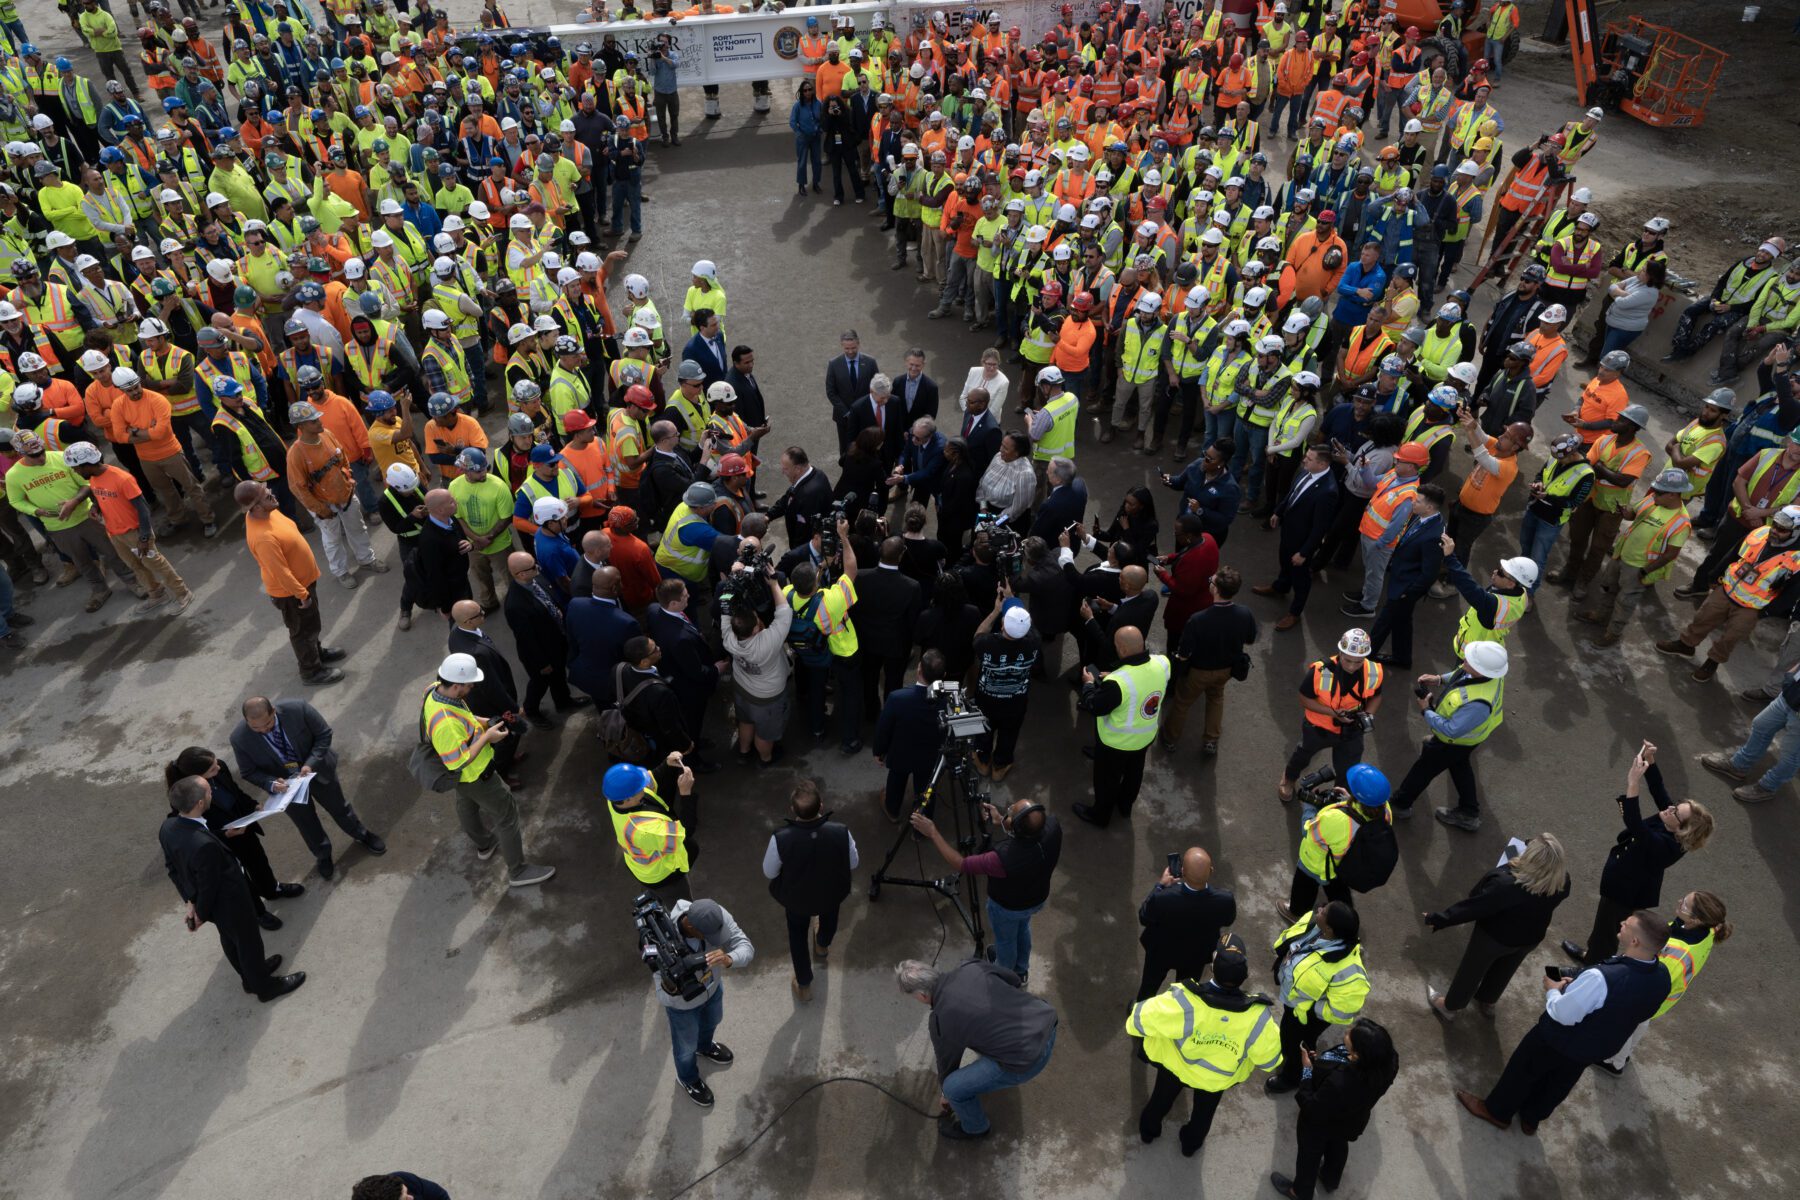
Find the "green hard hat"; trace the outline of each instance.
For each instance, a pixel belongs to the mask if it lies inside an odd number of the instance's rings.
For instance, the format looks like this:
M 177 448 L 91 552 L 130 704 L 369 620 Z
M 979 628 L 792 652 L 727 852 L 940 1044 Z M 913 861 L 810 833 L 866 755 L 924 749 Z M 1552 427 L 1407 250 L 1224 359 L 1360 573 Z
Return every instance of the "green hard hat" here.
M 234 295 L 234 305 L 241 308 L 256 305 L 258 296 L 254 289 L 246 285 L 241 285 L 236 288 Z

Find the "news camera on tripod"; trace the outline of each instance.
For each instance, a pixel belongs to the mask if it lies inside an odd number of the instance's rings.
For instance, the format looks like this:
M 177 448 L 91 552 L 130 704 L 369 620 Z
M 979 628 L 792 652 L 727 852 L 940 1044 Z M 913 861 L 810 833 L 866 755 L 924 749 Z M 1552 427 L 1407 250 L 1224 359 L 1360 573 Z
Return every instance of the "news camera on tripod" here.
M 705 1109 L 714 1104 L 712 1091 L 699 1075 L 697 1057 L 724 1066 L 733 1062 L 734 1054 L 714 1036 L 723 1016 L 723 970 L 746 966 L 756 954 L 752 943 L 730 913 L 714 900 L 679 900 L 668 910 L 655 895 L 644 893 L 634 901 L 633 914 L 641 957 L 653 975 L 653 993 L 667 1013 L 678 1080 L 689 1098 Z

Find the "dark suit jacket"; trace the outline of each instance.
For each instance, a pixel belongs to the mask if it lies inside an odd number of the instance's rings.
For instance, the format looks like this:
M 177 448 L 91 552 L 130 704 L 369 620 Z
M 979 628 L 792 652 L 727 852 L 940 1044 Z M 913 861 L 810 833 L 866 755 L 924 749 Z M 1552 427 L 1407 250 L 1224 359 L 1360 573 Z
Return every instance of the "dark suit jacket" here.
M 1036 629 L 1046 642 L 1066 632 L 1070 627 L 1076 610 L 1078 577 L 1074 579 L 1051 559 L 1035 567 L 1026 566 L 1014 584 L 1015 590 L 1023 597 Z
M 637 508 L 642 519 L 648 523 L 644 528 L 661 532 L 670 515 L 681 501 L 686 488 L 700 478 L 694 466 L 678 451 L 670 454 L 654 451 L 647 462 L 641 479 Z
M 899 461 L 903 453 L 910 422 L 905 413 L 903 403 L 897 394 L 889 398 L 882 411 L 882 425 L 884 434 L 882 462 L 890 468 Z M 865 395 L 854 402 L 851 408 L 850 427 L 852 436 L 876 425 L 875 411 L 872 397 Z
M 1197 977 L 1202 973 L 1217 947 L 1222 931 L 1231 928 L 1237 914 L 1235 899 L 1231 891 L 1210 886 L 1194 891 L 1178 881 L 1171 885 L 1154 887 L 1140 906 L 1138 917 L 1142 928 L 1139 940 L 1149 955 L 1170 964 L 1183 977 Z
M 1147 637 L 1154 627 L 1154 620 L 1159 604 L 1159 595 L 1156 589 L 1147 586 L 1138 595 L 1121 600 L 1101 624 L 1107 645 L 1111 646 L 1113 636 L 1118 629 L 1129 626 L 1139 628 Z
M 652 603 L 647 610 L 644 623 L 647 634 L 657 643 L 664 656 L 658 669 L 668 680 L 684 703 L 690 704 L 704 701 L 718 685 L 718 673 L 714 658 L 703 634 L 694 623 L 680 614 L 668 612 L 659 603 Z
M 687 751 L 695 741 L 694 731 L 689 730 L 677 693 L 660 671 L 653 670 L 647 674 L 628 666 L 621 673 L 623 691 L 621 701 L 635 690 L 637 694 L 622 710 L 629 725 L 647 739 L 659 759 L 671 751 Z M 648 679 L 653 680 L 647 687 L 638 687 Z
M 951 436 L 963 437 L 968 445 L 968 459 L 974 467 L 978 478 L 997 454 L 1005 433 L 991 410 L 979 415 L 979 423 L 970 431 L 969 424 L 972 418 L 965 414 L 962 420 L 949 432 Z
M 915 684 L 890 693 L 878 718 L 872 749 L 874 754 L 885 759 L 890 772 L 929 771 L 935 764 L 941 743 L 935 708 L 924 685 Z
M 850 130 L 858 142 L 866 142 L 870 136 L 873 118 L 877 111 L 877 93 L 872 90 L 865 97 L 858 88 L 852 88 L 845 93 L 844 102 L 848 116 L 847 121 Z
M 852 378 L 846 357 L 841 354 L 828 362 L 825 387 L 827 397 L 831 407 L 833 420 L 842 425 L 848 425 L 851 405 L 868 394 L 868 382 L 880 369 L 877 361 L 867 354 L 858 354 L 856 376 Z
M 452 626 L 448 636 L 448 652 L 471 654 L 483 673 L 483 679 L 473 687 L 466 701 L 471 711 L 479 716 L 490 717 L 518 710 L 518 688 L 511 668 L 499 646 L 492 640 Z
M 1078 475 L 1072 482 L 1052 490 L 1040 507 L 1027 535 L 1042 537 L 1053 549 L 1057 546 L 1059 536 L 1068 525 L 1084 519 L 1088 503 L 1088 495 L 1085 483 Z
M 568 658 L 568 644 L 560 623 L 528 589 L 514 582 L 508 589 L 503 600 L 503 610 L 507 623 L 513 634 L 518 657 L 526 675 L 536 675 L 545 668 L 564 665 Z M 546 588 L 550 594 L 554 605 L 554 590 Z
M 274 706 L 277 722 L 300 758 L 299 766 L 310 766 L 317 774 L 328 775 L 334 772 L 338 759 L 332 746 L 333 732 L 321 714 L 304 700 L 275 700 Z M 292 774 L 262 734 L 253 731 L 245 720 L 240 719 L 230 737 L 236 771 L 245 781 L 268 791 L 271 784 Z
M 940 395 L 938 384 L 927 375 L 921 374 L 911 406 L 905 406 L 908 427 L 920 417 L 931 417 L 934 421 L 939 417 Z M 904 406 L 906 381 L 903 375 L 894 378 L 894 395 Z
M 787 541 L 792 549 L 807 543 L 820 526 L 820 517 L 830 509 L 832 502 L 832 485 L 815 463 L 809 473 L 782 495 L 769 510 L 770 518 L 784 518 Z
M 736 406 L 737 415 L 745 422 L 746 426 L 753 429 L 763 424 L 766 419 L 766 402 L 759 385 L 752 376 L 747 376 L 734 368 L 730 368 L 725 378 L 734 388 L 738 398 Z
M 888 569 L 878 566 L 860 568 L 856 580 L 858 597 L 852 615 L 857 629 L 859 644 L 875 656 L 898 657 L 910 651 L 912 634 L 921 610 L 922 590 L 918 582 L 898 569 Z
M 1401 536 L 1390 559 L 1386 576 L 1385 595 L 1393 599 L 1408 591 L 1423 591 L 1436 577 L 1442 562 L 1443 554 L 1440 540 L 1445 530 L 1445 524 L 1441 513 L 1427 518 L 1413 520 Z
M 183 900 L 193 903 L 199 919 L 227 927 L 256 921 L 255 901 L 242 868 L 221 837 L 213 833 L 204 823 L 171 814 L 164 819 L 158 833 L 167 871 Z
M 565 634 L 568 645 L 568 672 L 571 683 L 603 705 L 613 702 L 612 668 L 620 659 L 624 643 L 641 632 L 638 622 L 618 605 L 590 596 L 572 599 L 565 621 Z
M 560 588 L 548 587 L 544 588 L 566 613 L 567 602 L 572 597 L 592 595 L 592 582 L 594 573 L 600 568 L 590 564 L 583 555 L 578 560 L 569 578 L 570 591 L 568 596 L 562 596 Z
M 713 383 L 724 379 L 730 367 L 729 346 L 721 334 L 719 355 L 715 356 L 712 347 L 696 332 L 687 342 L 683 349 L 682 359 L 692 360 L 699 364 L 705 373 L 704 383 L 708 388 Z
M 468 558 L 458 547 L 464 536 L 459 527 L 446 531 L 428 518 L 421 523 L 418 546 L 414 562 L 420 585 L 418 601 L 421 608 L 447 613 L 456 600 L 472 598 Z
M 1310 559 L 1333 523 L 1339 501 L 1338 485 L 1330 473 L 1326 472 L 1321 478 L 1310 485 L 1294 504 L 1290 505 L 1291 487 L 1288 495 L 1282 498 L 1274 511 L 1279 518 L 1279 553 L 1283 562 L 1289 561 L 1292 555 L 1298 553 Z

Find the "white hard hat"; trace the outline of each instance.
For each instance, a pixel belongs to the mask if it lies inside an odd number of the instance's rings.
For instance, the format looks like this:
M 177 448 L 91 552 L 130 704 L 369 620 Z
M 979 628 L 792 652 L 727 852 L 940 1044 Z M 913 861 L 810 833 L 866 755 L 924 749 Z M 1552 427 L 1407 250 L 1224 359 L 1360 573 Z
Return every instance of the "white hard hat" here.
M 640 298 L 647 296 L 649 289 L 649 282 L 643 275 L 634 273 L 626 276 L 623 282 L 627 294 L 633 297 Z
M 1231 321 L 1225 329 L 1226 336 L 1241 337 L 1248 335 L 1251 329 L 1250 323 L 1241 319 Z
M 716 279 L 717 270 L 716 265 L 712 260 L 698 260 L 692 266 L 690 274 L 701 278 Z
M 435 275 L 447 276 L 455 273 L 456 265 L 452 258 L 447 255 L 441 255 L 433 262 L 433 271 Z
M 354 280 L 364 278 L 366 270 L 363 260 L 359 257 L 353 257 L 346 260 L 343 266 L 343 274 L 346 280 Z
M 78 362 L 82 369 L 91 375 L 95 375 L 104 368 L 109 360 L 105 353 L 97 349 L 90 349 L 81 355 Z M 5 309 L 10 305 L 0 305 L 0 320 L 12 319 L 7 316 Z
M 0 299 L 0 321 L 10 321 L 18 319 L 23 315 L 10 301 Z
M 460 215 L 452 213 L 444 217 L 441 227 L 444 233 L 448 233 L 463 230 L 466 226 Z
M 591 252 L 584 251 L 577 255 L 575 261 L 575 268 L 578 272 L 591 274 L 601 270 L 601 261 L 597 255 Z
M 1372 644 L 1368 633 L 1360 628 L 1353 628 L 1346 631 L 1341 637 L 1337 647 L 1339 653 L 1350 657 L 1367 658 L 1372 654 Z
M 1567 310 L 1560 304 L 1553 304 L 1543 310 L 1539 316 L 1539 322 L 1544 323 L 1558 323 L 1565 322 L 1568 318 Z
M 422 316 L 423 327 L 429 330 L 446 329 L 451 325 L 448 316 L 438 309 L 429 309 Z
M 1296 386 L 1301 387 L 1318 388 L 1321 384 L 1320 378 L 1314 371 L 1304 370 L 1293 375 L 1293 381 Z
M 144 319 L 139 323 L 137 332 L 140 338 L 160 337 L 168 335 L 168 327 L 160 320 L 154 317 Z
M 1150 168 L 1144 173 L 1143 180 L 1144 184 L 1154 187 L 1160 186 L 1163 181 L 1161 173 L 1155 168 Z
M 453 254 L 455 250 L 455 243 L 448 233 L 440 232 L 432 239 L 431 247 L 439 255 Z
M 140 377 L 136 371 L 128 367 L 121 366 L 114 369 L 111 374 L 111 382 L 114 387 L 127 390 L 139 385 Z
M 532 227 L 530 219 L 526 214 L 518 213 L 510 217 L 508 221 L 508 227 L 513 230 L 530 231 Z
M 45 247 L 52 250 L 75 245 L 75 240 L 69 235 L 59 230 L 53 230 L 45 236 Z
M 74 265 L 77 272 L 84 271 L 91 267 L 97 267 L 101 265 L 100 260 L 89 254 L 82 254 L 77 257 Z
M 1007 610 L 1002 620 L 1003 631 L 1006 637 L 1016 640 L 1024 637 L 1031 632 L 1032 624 L 1030 613 L 1021 605 L 1015 605 Z
M 568 506 L 563 500 L 552 496 L 542 496 L 535 500 L 532 507 L 533 522 L 541 525 L 549 521 L 560 520 L 568 515 Z
M 370 241 L 372 247 L 377 249 L 391 247 L 393 243 L 392 235 L 385 229 L 378 229 L 372 235 Z
M 1071 260 L 1073 256 L 1073 248 L 1066 242 L 1060 242 L 1052 251 L 1053 261 L 1061 262 Z
M 1037 384 L 1060 384 L 1065 380 L 1059 368 L 1049 366 L 1039 371 L 1036 377 Z
M 1592 202 L 1592 194 L 1590 189 L 1586 187 L 1579 187 L 1571 194 L 1571 200 L 1578 203 L 1588 204 Z
M 1447 377 L 1473 388 L 1478 379 L 1479 373 L 1476 364 L 1472 362 L 1463 362 L 1453 365 L 1447 372 Z
M 1269 290 L 1264 287 L 1258 286 L 1247 289 L 1243 298 L 1246 305 L 1250 307 L 1261 307 L 1266 304 L 1269 298 Z
M 227 205 L 230 203 L 227 197 L 221 193 L 217 192 L 210 192 L 206 195 L 203 206 L 209 209 L 222 205 Z
M 1147 220 L 1139 224 L 1136 231 L 1139 236 L 1149 237 L 1153 236 L 1157 233 L 1158 227 L 1155 222 Z
M 1266 335 L 1257 342 L 1256 349 L 1258 354 L 1278 354 L 1285 348 L 1281 337 L 1273 335 Z
M 227 282 L 232 278 L 233 270 L 233 265 L 230 260 L 223 258 L 215 258 L 208 261 L 206 265 L 206 273 L 214 280 L 221 283 Z
M 102 461 L 101 451 L 92 442 L 78 441 L 68 446 L 64 453 L 65 462 L 68 466 L 99 465 Z
M 973 150 L 975 146 L 975 139 L 971 136 L 965 134 L 958 139 L 957 146 L 957 150 Z
M 1154 313 L 1158 311 L 1161 305 L 1161 297 L 1155 292 L 1145 292 L 1139 296 L 1136 305 L 1138 311 L 1146 313 Z
M 710 385 L 707 389 L 707 398 L 710 403 L 728 403 L 735 402 L 737 398 L 737 393 L 734 387 L 728 381 L 720 380 Z
M 473 656 L 466 653 L 451 653 L 443 660 L 438 669 L 438 675 L 444 681 L 455 684 L 471 684 L 484 680 L 484 674 L 477 664 Z
M 563 267 L 556 273 L 556 283 L 560 286 L 565 286 L 571 283 L 578 283 L 581 279 L 581 273 L 572 267 Z
M 1509 662 L 1507 649 L 1499 643 L 1488 641 L 1474 641 L 1466 644 L 1463 653 L 1463 659 L 1472 670 L 1488 679 L 1500 679 L 1507 674 Z
M 1224 239 L 1223 234 L 1215 227 L 1207 229 L 1201 236 L 1200 241 L 1205 244 L 1216 245 L 1222 244 Z
M 402 207 L 398 201 L 391 198 L 387 198 L 381 201 L 378 206 L 378 214 L 383 216 L 390 215 L 402 215 Z
M 1078 213 L 1074 206 L 1066 203 L 1056 207 L 1054 217 L 1055 221 L 1072 223 L 1077 220 Z
M 1415 118 L 1409 119 L 1403 129 L 1403 133 L 1413 134 L 1423 132 L 1423 127 L 1422 122 Z
M 623 344 L 626 349 L 645 348 L 652 345 L 652 338 L 648 331 L 639 326 L 633 325 L 624 332 L 623 339 Z
M 1303 313 L 1296 311 L 1287 317 L 1283 325 L 1283 334 L 1297 334 L 1305 332 L 1311 325 L 1311 318 Z
M 1184 307 L 1190 311 L 1198 310 L 1206 305 L 1211 297 L 1206 287 L 1197 285 L 1189 290 L 1184 298 Z
M 1502 559 L 1499 565 L 1501 570 L 1511 578 L 1528 589 L 1536 588 L 1539 577 L 1539 569 L 1535 561 L 1528 557 L 1518 556 Z
M 388 485 L 397 491 L 409 491 L 417 487 L 419 481 L 415 470 L 403 462 L 395 462 L 389 466 L 385 474 L 385 479 Z

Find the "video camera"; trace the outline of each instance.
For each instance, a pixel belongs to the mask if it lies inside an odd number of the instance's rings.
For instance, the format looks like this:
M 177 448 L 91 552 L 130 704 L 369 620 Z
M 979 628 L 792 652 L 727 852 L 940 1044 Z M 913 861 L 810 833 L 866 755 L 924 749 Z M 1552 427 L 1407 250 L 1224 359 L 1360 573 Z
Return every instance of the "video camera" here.
M 821 520 L 820 532 L 822 561 L 830 561 L 841 556 L 842 547 L 838 531 L 838 522 L 846 519 L 845 501 L 841 498 L 834 501 Z
M 700 998 L 712 983 L 713 975 L 704 951 L 692 950 L 674 920 L 656 897 L 646 893 L 634 900 L 633 914 L 642 959 L 658 978 L 660 985 L 666 993 L 688 1000 Z
M 1328 764 L 1300 777 L 1295 783 L 1296 791 L 1309 801 L 1316 807 L 1323 807 L 1327 804 L 1335 802 L 1337 789 L 1336 785 L 1337 777 L 1334 766 Z
M 965 748 L 979 740 L 984 745 L 991 728 L 984 714 L 970 704 L 965 690 L 958 681 L 940 680 L 930 684 L 928 690 L 934 705 L 939 726 L 951 741 Z
M 978 518 L 975 534 L 976 538 L 986 535 L 988 547 L 993 551 L 996 570 L 1003 579 L 1010 579 L 1019 575 L 1022 563 L 1022 539 L 1018 532 L 1007 525 L 1005 516 L 1001 514 L 984 514 Z
M 754 611 L 766 621 L 772 619 L 773 608 L 766 581 L 773 572 L 774 551 L 743 543 L 739 545 L 738 561 L 747 568 L 742 571 L 729 571 L 721 574 L 716 589 L 717 602 L 720 610 L 730 614 L 743 609 Z

